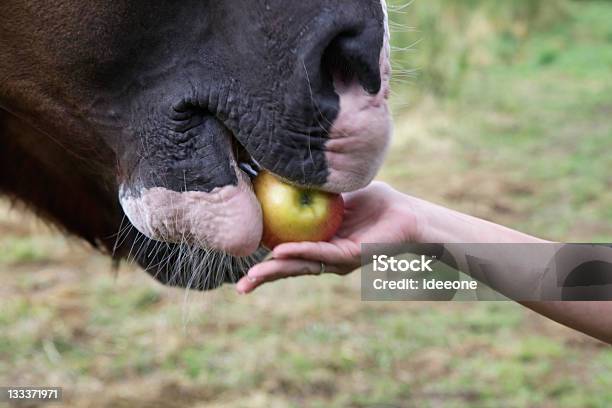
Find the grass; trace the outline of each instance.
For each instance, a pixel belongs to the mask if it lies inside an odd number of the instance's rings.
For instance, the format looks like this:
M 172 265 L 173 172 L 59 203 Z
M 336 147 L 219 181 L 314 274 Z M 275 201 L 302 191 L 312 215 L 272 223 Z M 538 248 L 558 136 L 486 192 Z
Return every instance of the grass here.
M 510 2 L 494 2 L 483 0 L 463 0 L 459 2 L 440 0 L 416 1 L 408 3 L 403 0 L 388 0 L 390 23 L 393 33 L 393 56 L 395 75 L 395 91 L 400 94 L 400 100 L 405 100 L 406 96 L 417 98 L 430 94 L 447 98 L 455 96 L 463 87 L 464 77 L 472 70 L 500 63 L 510 63 L 520 55 L 523 43 L 535 33 L 548 29 L 551 25 L 566 21 L 569 15 L 569 3 L 565 0 L 517 0 Z M 417 75 L 419 80 L 412 81 Z
M 125 265 L 113 273 L 109 260 L 32 222 L 19 212 L 1 211 L 0 232 L 0 384 L 64 386 L 67 403 L 73 406 L 128 407 L 162 406 L 313 407 L 429 406 L 596 407 L 612 405 L 612 348 L 542 318 L 512 303 L 360 303 L 359 276 L 340 278 L 329 276 L 288 281 L 267 287 L 251 297 L 238 297 L 230 287 L 205 295 L 160 287 L 138 269 Z M 528 32 L 510 50 L 496 22 L 484 52 L 469 46 L 470 55 L 487 55 L 480 63 L 473 57 L 451 89 L 433 90 L 420 76 L 396 88 L 396 137 L 381 177 L 404 191 L 544 237 L 576 241 L 612 241 L 611 151 L 612 69 L 612 5 L 606 1 L 565 2 L 558 23 L 543 14 L 541 22 L 530 22 Z M 412 55 L 427 61 L 426 41 Z M 426 25 L 420 35 L 429 39 L 434 29 Z M 470 18 L 494 12 L 478 8 Z M 411 102 L 408 109 L 397 98 L 403 95 Z M 426 13 L 419 1 L 413 7 L 416 13 Z
M 520 45 L 521 52 L 510 62 L 501 62 L 470 70 L 462 77 L 461 88 L 453 97 L 445 97 L 443 103 L 421 95 L 420 103 L 404 114 L 398 107 L 397 138 L 383 177 L 419 195 L 553 239 L 607 241 L 611 240 L 610 225 L 610 178 L 607 170 L 612 164 L 612 156 L 604 154 L 612 147 L 611 132 L 607 117 L 612 109 L 610 74 L 612 64 L 610 16 L 610 4 L 603 2 L 581 2 L 564 8 L 571 16 L 523 40 Z M 424 158 L 427 162 L 413 160 L 408 166 L 404 164 L 407 147 L 414 158 Z M 431 186 L 439 186 L 441 190 L 433 192 Z

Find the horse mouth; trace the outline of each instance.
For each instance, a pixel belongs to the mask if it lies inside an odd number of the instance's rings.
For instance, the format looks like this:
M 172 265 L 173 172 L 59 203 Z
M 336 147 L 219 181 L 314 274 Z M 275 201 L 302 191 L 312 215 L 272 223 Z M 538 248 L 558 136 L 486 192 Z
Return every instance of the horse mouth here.
M 120 200 L 125 213 L 138 232 L 154 249 L 147 257 L 138 260 L 150 273 L 165 284 L 201 289 L 210 289 L 226 282 L 234 282 L 268 252 L 260 246 L 263 229 L 261 208 L 252 188 L 252 181 L 260 171 L 266 170 L 293 184 L 339 193 L 357 190 L 371 181 L 382 163 L 390 135 L 390 115 L 387 105 L 390 71 L 388 46 L 383 47 L 379 61 L 362 62 L 358 53 L 333 48 L 349 47 L 351 43 L 331 44 L 319 61 L 323 66 L 317 97 L 313 97 L 312 78 L 298 78 L 305 86 L 297 94 L 287 93 L 277 104 L 254 103 L 246 91 L 220 83 L 208 94 L 195 92 L 172 109 L 176 116 L 172 123 L 177 134 L 170 146 L 199 146 L 208 154 L 194 159 L 180 150 L 175 156 L 189 159 L 182 162 L 170 162 L 169 166 L 178 169 L 174 189 L 164 184 L 164 178 L 146 185 L 133 184 L 122 186 L 128 193 L 120 193 Z M 191 172 L 194 183 L 182 183 L 183 170 Z M 145 169 L 138 174 L 146 176 L 156 172 Z M 147 161 L 159 166 L 154 156 Z

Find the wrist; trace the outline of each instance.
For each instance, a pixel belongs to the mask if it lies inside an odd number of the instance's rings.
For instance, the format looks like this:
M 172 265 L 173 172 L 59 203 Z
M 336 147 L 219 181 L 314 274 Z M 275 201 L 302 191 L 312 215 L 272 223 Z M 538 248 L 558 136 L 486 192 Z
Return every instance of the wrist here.
M 406 243 L 420 243 L 425 242 L 425 232 L 427 228 L 428 218 L 420 203 L 420 200 L 412 196 L 394 190 L 395 195 L 392 199 L 391 205 L 393 213 L 397 214 L 397 218 L 403 228 Z

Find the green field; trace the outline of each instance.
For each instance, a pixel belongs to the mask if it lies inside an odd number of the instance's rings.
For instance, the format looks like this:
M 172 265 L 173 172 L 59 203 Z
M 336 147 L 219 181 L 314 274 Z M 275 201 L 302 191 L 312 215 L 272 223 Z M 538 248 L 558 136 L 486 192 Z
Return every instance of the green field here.
M 206 295 L 161 287 L 136 268 L 124 264 L 116 272 L 107 258 L 54 232 L 5 203 L 0 210 L 0 384 L 64 386 L 66 401 L 73 406 L 118 407 L 304 407 L 474 407 L 612 407 L 612 348 L 549 321 L 511 303 L 361 303 L 358 273 L 346 279 L 332 276 L 291 280 L 264 287 L 251 296 L 237 296 L 231 286 Z M 516 9 L 476 0 L 460 2 L 419 0 L 411 6 L 392 5 L 396 70 L 394 98 L 396 125 L 394 142 L 380 178 L 406 192 L 543 237 L 557 240 L 612 242 L 612 1 L 516 1 Z

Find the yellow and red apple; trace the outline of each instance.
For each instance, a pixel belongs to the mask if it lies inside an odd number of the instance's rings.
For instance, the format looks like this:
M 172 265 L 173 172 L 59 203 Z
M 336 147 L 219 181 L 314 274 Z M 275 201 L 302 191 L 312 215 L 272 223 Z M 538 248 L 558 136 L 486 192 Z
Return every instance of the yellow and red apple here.
M 267 248 L 272 249 L 279 244 L 288 242 L 319 241 L 329 241 L 335 234 L 341 225 L 344 214 L 344 202 L 341 195 L 308 188 L 303 188 L 287 183 L 269 172 L 261 171 L 253 181 L 254 191 L 261 205 L 263 216 L 263 235 L 262 242 Z

